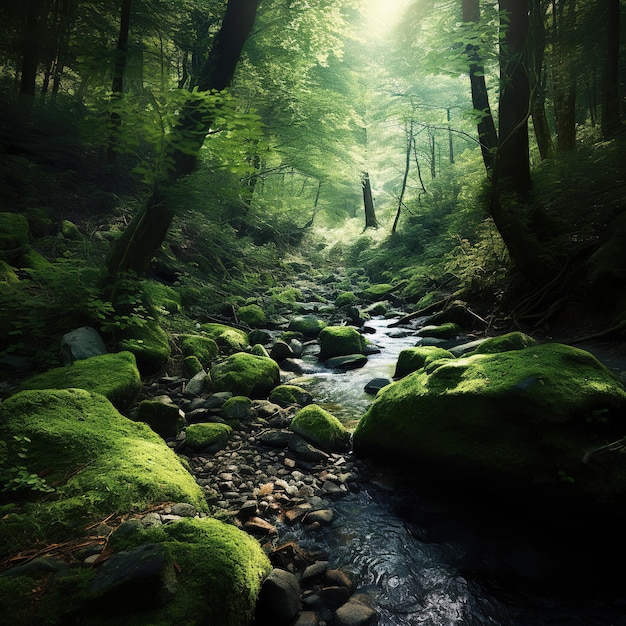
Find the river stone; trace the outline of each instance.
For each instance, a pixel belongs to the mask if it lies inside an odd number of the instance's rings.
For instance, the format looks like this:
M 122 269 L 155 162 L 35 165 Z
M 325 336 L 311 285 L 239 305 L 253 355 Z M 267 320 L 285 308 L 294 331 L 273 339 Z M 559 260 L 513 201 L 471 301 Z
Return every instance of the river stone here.
M 429 337 L 448 340 L 453 339 L 458 335 L 461 329 L 458 324 L 449 322 L 439 325 L 427 325 L 418 330 L 418 335 L 425 337 Z
M 265 445 L 278 448 L 283 448 L 287 446 L 289 440 L 290 434 L 288 431 L 280 430 L 271 430 L 263 433 L 260 437 L 260 441 Z
M 371 395 L 375 395 L 383 388 L 394 381 L 388 378 L 381 378 L 375 378 L 371 380 L 365 385 L 364 389 L 365 393 Z
M 296 577 L 293 573 L 280 569 L 274 569 L 264 581 L 261 590 L 257 607 L 257 616 L 261 618 L 261 622 L 266 621 L 273 624 L 289 624 L 297 615 L 300 605 L 300 586 Z
M 64 364 L 67 365 L 77 360 L 86 359 L 95 356 L 102 355 L 107 353 L 107 349 L 99 333 L 93 328 L 89 326 L 85 326 L 69 332 L 63 335 L 61 343 L 61 351 Z
M 354 354 L 350 355 L 333 357 L 325 361 L 325 366 L 335 369 L 346 370 L 357 369 L 362 367 L 366 364 L 368 360 L 366 356 L 362 354 Z
M 229 391 L 236 395 L 246 396 L 250 398 L 264 398 L 280 383 L 280 371 L 276 362 L 269 358 L 240 352 L 230 356 L 222 362 L 211 367 L 211 376 L 213 389 L 217 391 Z
M 375 611 L 371 608 L 357 601 L 348 601 L 336 611 L 333 624 L 336 626 L 374 626 L 378 621 L 378 617 Z
M 490 490 L 509 498 L 528 497 L 531 502 L 557 506 L 569 502 L 625 510 L 623 495 L 626 490 L 626 474 L 616 455 L 606 455 L 586 463 L 581 462 L 586 452 L 622 435 L 626 393 L 613 374 L 588 352 L 572 347 L 554 343 L 494 354 L 480 354 L 435 362 L 382 390 L 357 425 L 353 436 L 355 452 L 393 460 L 419 472 L 426 468 L 435 469 L 441 478 Z
M 106 603 L 107 612 L 114 608 L 115 613 L 122 613 L 139 608 L 147 609 L 160 606 L 171 600 L 176 591 L 176 580 L 172 559 L 163 546 L 148 543 L 127 551 L 115 554 L 96 570 L 89 592 L 91 600 L 98 600 L 99 604 Z
M 292 318 L 289 324 L 288 330 L 302 333 L 305 337 L 317 338 L 323 328 L 327 326 L 326 322 L 313 315 L 300 315 Z
M 223 404 L 222 409 L 223 414 L 226 419 L 239 420 L 243 421 L 249 419 L 251 415 L 252 402 L 248 397 L 242 396 L 234 396 L 229 399 Z
M 519 350 L 536 345 L 537 341 L 533 338 L 521 332 L 517 331 L 500 336 L 489 338 L 479 344 L 474 350 L 473 354 L 489 354 L 514 350 Z
M 327 452 L 346 450 L 349 446 L 350 434 L 340 421 L 328 411 L 315 404 L 311 404 L 297 411 L 290 425 L 290 429 L 316 447 Z
M 307 514 L 304 521 L 308 524 L 317 523 L 324 525 L 328 525 L 331 524 L 334 518 L 334 512 L 330 509 L 322 509 L 314 511 Z
M 198 372 L 190 379 L 185 388 L 186 392 L 197 396 L 202 394 L 205 390 L 207 386 L 207 372 L 203 369 Z
M 271 393 L 268 399 L 272 402 L 284 408 L 293 405 L 305 406 L 311 403 L 313 399 L 311 394 L 304 389 L 295 385 L 287 384 L 277 386 Z
M 161 436 L 166 439 L 176 437 L 180 432 L 184 424 L 184 415 L 168 395 L 161 395 L 141 402 L 137 408 L 136 419 L 149 425 L 151 429 Z
M 297 435 L 293 435 L 289 437 L 288 444 L 289 449 L 299 458 L 304 461 L 317 462 L 326 460 L 328 456 L 326 453 L 316 448 Z
M 215 452 L 224 448 L 232 432 L 232 428 L 226 424 L 216 423 L 200 423 L 189 425 L 186 430 L 185 446 L 194 450 L 206 450 L 211 452 Z
M 292 626 L 319 626 L 319 617 L 317 613 L 313 611 L 304 611 L 300 612 L 296 621 Z
M 278 340 L 272 347 L 270 351 L 269 356 L 278 363 L 280 363 L 286 359 L 296 356 L 290 346 L 284 341 Z
M 200 328 L 210 336 L 216 343 L 221 351 L 226 354 L 230 354 L 244 350 L 249 346 L 249 335 L 244 331 L 224 324 L 216 323 L 204 323 Z
M 335 357 L 357 354 L 362 354 L 365 347 L 365 340 L 356 328 L 349 326 L 327 326 L 319 333 L 320 352 L 318 356 L 319 360 L 326 360 Z

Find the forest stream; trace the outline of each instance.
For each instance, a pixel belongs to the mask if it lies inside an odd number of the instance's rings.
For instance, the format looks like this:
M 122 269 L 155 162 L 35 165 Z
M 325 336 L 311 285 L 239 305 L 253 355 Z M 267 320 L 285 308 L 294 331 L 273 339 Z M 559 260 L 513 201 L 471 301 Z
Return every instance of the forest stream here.
M 572 625 L 598 626 L 626 624 L 626 599 L 593 584 L 605 574 L 586 561 L 589 539 L 581 528 L 576 543 L 572 544 L 553 529 L 541 528 L 476 508 L 452 494 L 429 492 L 426 479 L 423 484 L 411 483 L 392 471 L 373 468 L 371 480 L 357 493 L 352 493 L 333 503 L 337 516 L 333 525 L 313 535 L 297 527 L 281 528 L 281 539 L 293 540 L 305 548 L 327 552 L 332 565 L 350 570 L 361 588 L 374 599 L 381 626 L 450 625 L 454 624 L 511 626 Z M 363 392 L 365 384 L 376 377 L 391 377 L 400 350 L 416 344 L 417 328 L 390 328 L 391 320 L 375 319 L 366 325 L 376 331 L 367 338 L 380 349 L 363 368 L 346 372 L 331 371 L 320 366 L 313 355 L 306 357 L 310 373 L 297 383 L 309 389 L 317 400 L 349 424 L 360 417 L 374 397 Z

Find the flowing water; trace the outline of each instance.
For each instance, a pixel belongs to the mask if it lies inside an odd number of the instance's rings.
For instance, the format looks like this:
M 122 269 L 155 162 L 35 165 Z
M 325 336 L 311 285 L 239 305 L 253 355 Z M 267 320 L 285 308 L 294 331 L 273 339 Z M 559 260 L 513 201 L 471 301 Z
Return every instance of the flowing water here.
M 380 626 L 449 626 L 459 624 L 474 626 L 626 626 L 626 588 L 617 586 L 611 591 L 596 582 L 599 578 L 609 580 L 611 556 L 594 553 L 584 527 L 562 538 L 558 524 L 528 526 L 525 519 L 516 524 L 508 514 L 500 517 L 492 511 L 485 511 L 452 494 L 432 493 L 426 488 L 428 476 L 417 482 L 390 471 L 360 491 L 335 501 L 336 520 L 333 526 L 314 535 L 293 527 L 284 529 L 286 534 L 305 547 L 326 552 L 334 566 L 342 566 L 352 571 L 362 591 L 372 596 L 380 616 Z M 416 332 L 389 328 L 389 320 L 374 320 L 367 324 L 376 331 L 367 338 L 380 347 L 380 353 L 372 355 L 364 368 L 343 373 L 332 372 L 316 364 L 313 356 L 308 357 L 310 373 L 307 381 L 297 382 L 310 389 L 317 401 L 328 407 L 348 425 L 359 419 L 373 398 L 363 392 L 365 384 L 375 377 L 391 378 L 399 351 L 416 344 Z M 616 572 L 616 582 L 624 578 Z

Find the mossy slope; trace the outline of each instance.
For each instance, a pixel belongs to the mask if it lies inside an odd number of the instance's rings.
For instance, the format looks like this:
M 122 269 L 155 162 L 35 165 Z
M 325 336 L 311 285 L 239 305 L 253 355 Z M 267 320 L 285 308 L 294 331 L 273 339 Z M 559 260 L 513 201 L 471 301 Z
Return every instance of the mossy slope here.
M 200 510 L 206 510 L 206 503 L 201 490 L 171 450 L 147 425 L 129 420 L 120 414 L 105 397 L 79 389 L 24 391 L 8 399 L 0 405 L 0 437 L 10 443 L 15 435 L 29 437 L 27 461 L 28 471 L 38 474 L 45 470 L 48 484 L 56 487 L 56 492 L 42 501 L 35 499 L 25 503 L 5 519 L 4 530 L 13 535 L 12 541 L 57 540 L 67 533 L 81 531 L 92 522 L 105 518 L 111 514 L 143 509 L 155 503 L 174 501 L 190 502 Z M 20 537 L 23 522 L 38 530 L 32 534 Z M 11 456 L 16 452 L 9 449 L 8 465 L 17 460 Z

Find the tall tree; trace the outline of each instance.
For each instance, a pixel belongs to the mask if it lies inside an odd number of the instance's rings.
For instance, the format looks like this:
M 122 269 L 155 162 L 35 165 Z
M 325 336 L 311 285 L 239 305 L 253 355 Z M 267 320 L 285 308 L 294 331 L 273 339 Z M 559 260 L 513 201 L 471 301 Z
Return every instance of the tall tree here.
M 196 164 L 199 152 L 209 131 L 215 120 L 215 108 L 206 109 L 202 99 L 192 96 L 194 92 L 181 111 L 178 122 L 171 130 L 169 149 L 171 167 L 165 179 L 158 184 L 141 211 L 137 214 L 111 251 L 107 262 L 108 272 L 114 276 L 121 272 L 130 270 L 140 273 L 144 272 L 156 252 L 164 241 L 175 213 L 167 198 L 167 188 L 184 176 L 192 172 Z M 260 0 L 229 0 L 221 26 L 213 41 L 209 55 L 201 71 L 198 83 L 198 92 L 220 92 L 228 87 L 232 79 L 245 42 L 254 24 Z
M 607 43 L 606 56 L 604 68 L 602 102 L 602 132 L 606 139 L 622 128 L 619 107 L 619 58 L 620 36 L 620 0 L 607 0 Z
M 469 74 L 473 107 L 478 118 L 477 125 L 479 138 L 483 159 L 488 175 L 493 168 L 498 139 L 496 129 L 491 110 L 485 78 L 485 70 L 478 43 L 470 41 L 466 46 L 466 52 L 469 63 Z M 480 7 L 479 0 L 462 0 L 462 18 L 464 23 L 478 24 L 480 17 Z
M 35 93 L 36 78 L 39 60 L 40 48 L 42 37 L 44 16 L 48 9 L 47 0 L 27 0 L 23 26 L 23 35 L 21 43 L 22 49 L 22 63 L 20 87 L 20 94 L 27 103 L 32 104 L 34 99 Z
M 373 199 L 369 174 L 364 171 L 361 181 L 363 195 L 365 218 L 365 229 L 370 228 L 378 228 L 378 223 L 376 217 Z

